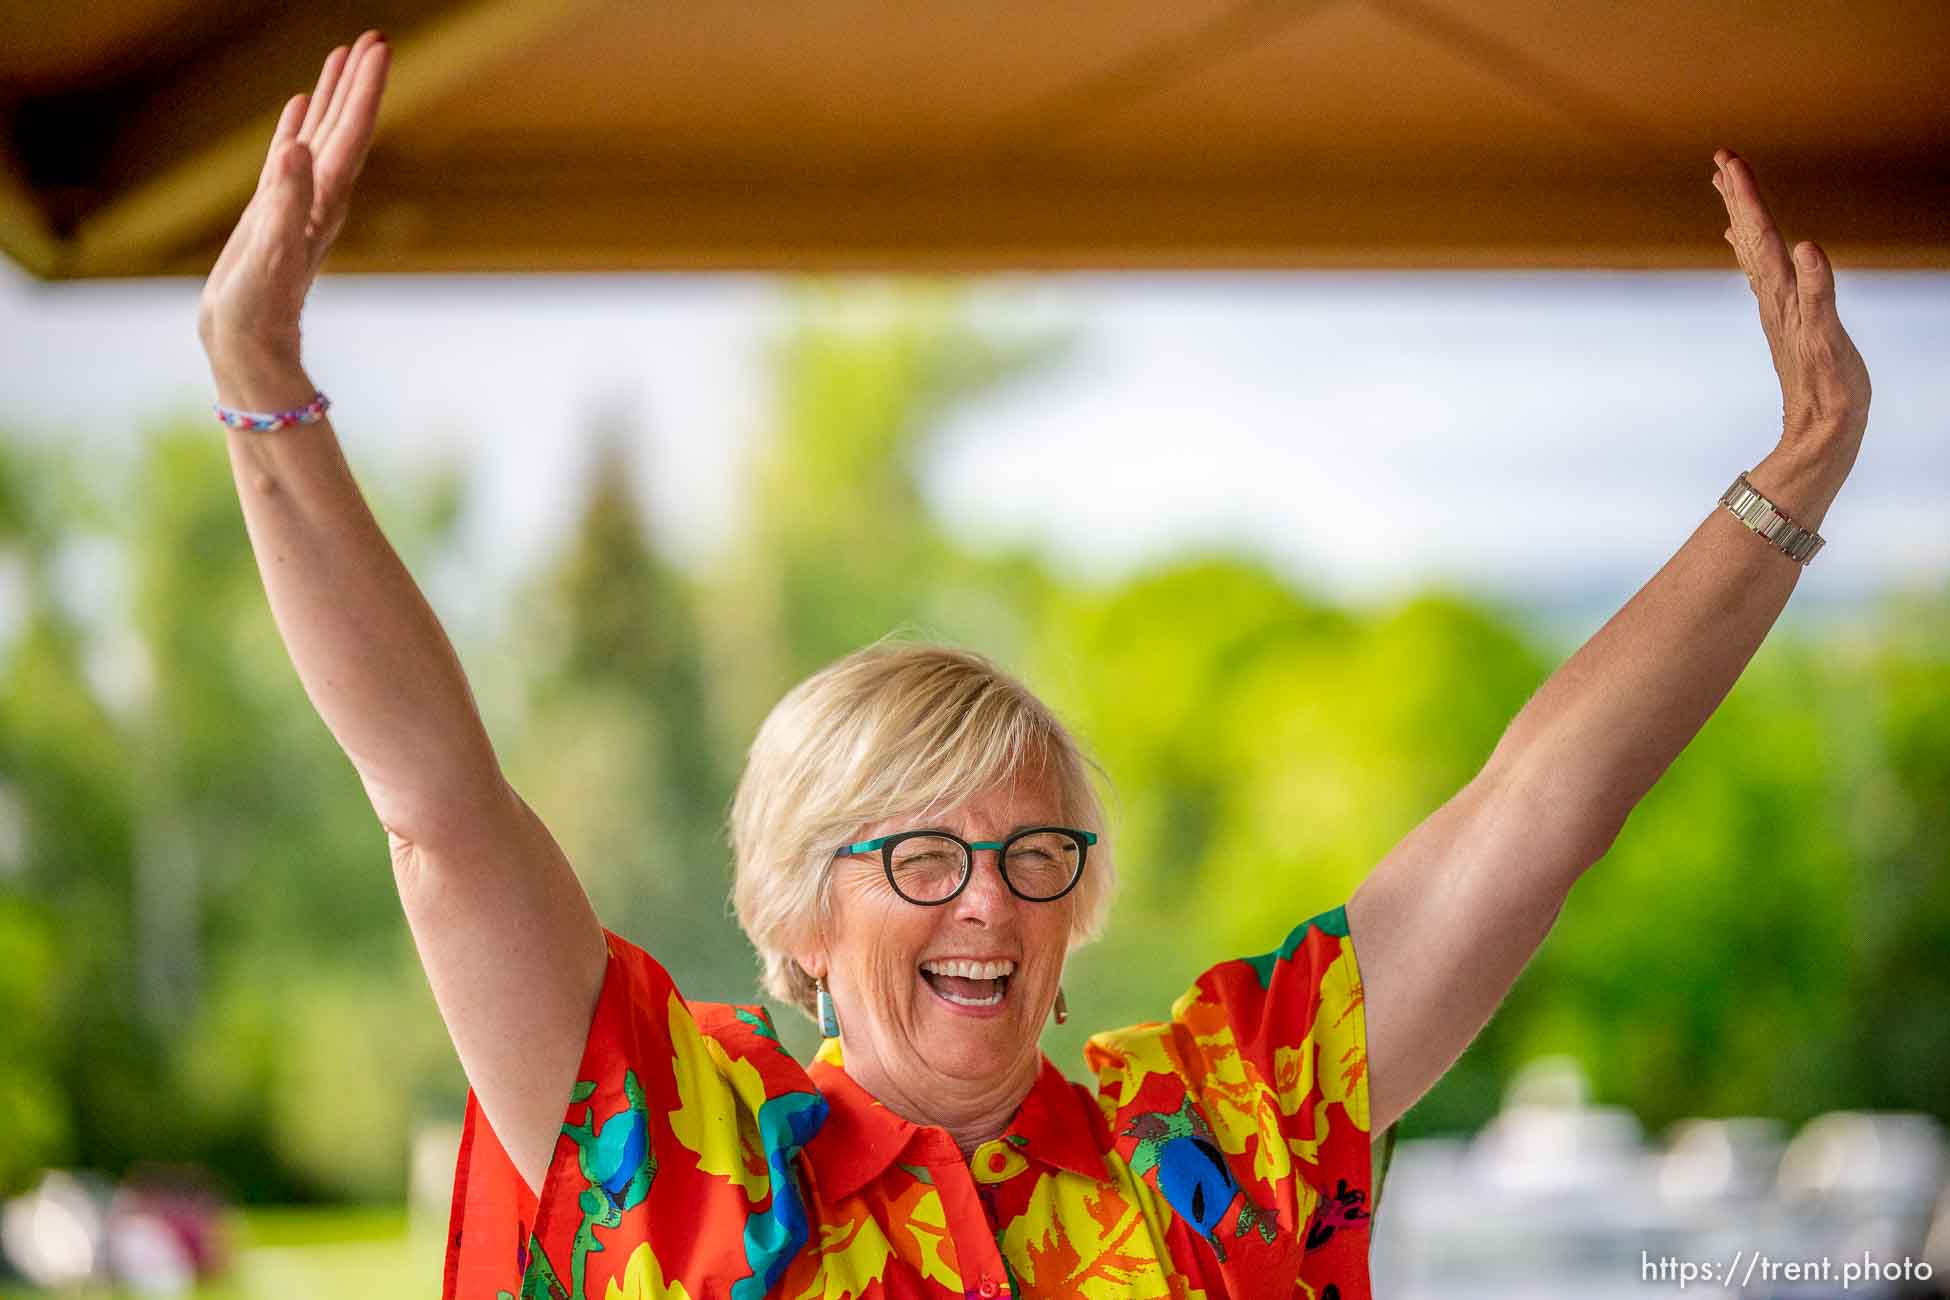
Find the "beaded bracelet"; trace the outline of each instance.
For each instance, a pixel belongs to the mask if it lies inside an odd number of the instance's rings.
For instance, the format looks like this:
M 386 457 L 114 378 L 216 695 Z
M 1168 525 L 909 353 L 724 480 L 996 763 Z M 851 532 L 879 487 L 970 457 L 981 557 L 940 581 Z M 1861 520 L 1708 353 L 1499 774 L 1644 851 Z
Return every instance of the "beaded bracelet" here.
M 231 428 L 255 432 L 272 431 L 295 425 L 314 423 L 321 418 L 332 403 L 321 391 L 304 407 L 277 413 L 258 413 L 238 411 L 214 403 L 212 408 L 223 423 Z

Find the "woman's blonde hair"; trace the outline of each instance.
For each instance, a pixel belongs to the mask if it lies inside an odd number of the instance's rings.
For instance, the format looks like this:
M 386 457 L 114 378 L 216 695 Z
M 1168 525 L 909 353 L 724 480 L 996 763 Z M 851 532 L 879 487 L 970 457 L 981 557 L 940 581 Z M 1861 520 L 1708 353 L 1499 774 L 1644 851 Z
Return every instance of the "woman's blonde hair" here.
M 733 901 L 738 919 L 760 954 L 763 987 L 775 998 L 813 1012 L 813 980 L 790 953 L 825 920 L 834 851 L 865 825 L 913 810 L 923 817 L 1020 776 L 1052 772 L 1064 823 L 1098 833 L 1076 893 L 1070 948 L 1096 937 L 1105 922 L 1116 879 L 1109 829 L 1090 772 L 1109 778 L 1030 689 L 979 654 L 942 644 L 905 642 L 890 636 L 843 657 L 794 687 L 770 712 L 751 745 L 728 819 L 735 866 Z

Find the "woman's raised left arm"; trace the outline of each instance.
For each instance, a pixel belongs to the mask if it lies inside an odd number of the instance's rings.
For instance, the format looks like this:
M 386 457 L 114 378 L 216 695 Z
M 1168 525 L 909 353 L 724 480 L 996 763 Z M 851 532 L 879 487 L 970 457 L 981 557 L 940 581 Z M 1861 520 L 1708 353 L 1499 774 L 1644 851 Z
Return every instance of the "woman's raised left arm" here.
M 1630 813 L 1722 701 L 1782 611 L 1804 567 L 1717 505 L 1661 570 L 1542 686 L 1513 720 L 1478 777 L 1398 844 L 1357 889 L 1347 908 L 1364 984 L 1374 1131 L 1394 1121 L 1444 1073 L 1487 1021 L 1553 923 L 1574 881 L 1609 849 Z M 1722 149 L 1715 181 L 1729 210 L 1728 238 L 1752 287 L 1783 392 L 1784 428 L 1780 444 L 1747 475 L 1753 486 L 1798 524 L 1817 530 L 1853 465 L 1865 432 L 1871 392 L 1867 370 L 1837 316 L 1832 269 L 1819 246 L 1803 242 L 1791 257 L 1743 160 Z

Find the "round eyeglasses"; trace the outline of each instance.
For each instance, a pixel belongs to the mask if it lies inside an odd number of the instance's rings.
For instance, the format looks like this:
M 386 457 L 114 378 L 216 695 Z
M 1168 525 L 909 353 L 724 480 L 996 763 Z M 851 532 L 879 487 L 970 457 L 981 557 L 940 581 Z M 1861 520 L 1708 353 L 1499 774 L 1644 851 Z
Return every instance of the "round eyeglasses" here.
M 1019 830 L 1001 842 L 969 842 L 945 830 L 925 829 L 910 830 L 840 847 L 835 858 L 878 851 L 889 883 L 904 900 L 923 906 L 943 905 L 959 895 L 972 877 L 973 853 L 979 849 L 998 850 L 1003 880 L 1014 895 L 1028 902 L 1053 902 L 1073 889 L 1080 878 L 1089 847 L 1099 839 L 1095 833 L 1064 827 L 1039 827 Z

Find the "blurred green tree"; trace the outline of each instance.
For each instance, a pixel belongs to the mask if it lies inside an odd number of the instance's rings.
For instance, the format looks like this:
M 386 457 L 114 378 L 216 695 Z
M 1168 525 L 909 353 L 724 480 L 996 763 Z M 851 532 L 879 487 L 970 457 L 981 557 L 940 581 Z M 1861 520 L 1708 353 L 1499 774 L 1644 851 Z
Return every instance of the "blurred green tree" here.
M 1072 1024 L 1051 1039 L 1078 1049 L 1090 1029 L 1163 1016 L 1199 971 L 1217 960 L 1271 949 L 1300 919 L 1345 901 L 1363 875 L 1403 834 L 1473 776 L 1537 678 L 1542 665 L 1507 626 L 1458 598 L 1433 591 L 1372 615 L 1339 610 L 1308 599 L 1264 566 L 1239 557 L 1210 555 L 1173 562 L 1100 595 L 1065 594 L 1043 621 L 1034 678 L 1091 744 L 1121 790 L 1117 829 L 1125 894 L 1102 944 L 1079 954 L 1072 967 Z
M 307 1052 L 304 1032 L 325 1021 L 302 1013 L 335 985 L 369 979 L 399 990 L 421 981 L 399 917 L 381 831 L 348 764 L 305 700 L 271 621 L 243 528 L 223 444 L 199 426 L 147 430 L 126 474 L 95 474 L 83 449 L 54 445 L 4 461 L 8 520 L 27 573 L 25 628 L 0 669 L 0 766 L 28 828 L 13 890 L 55 918 L 55 958 L 39 991 L 58 1027 L 46 1060 L 65 1105 L 66 1159 L 119 1173 L 138 1160 L 211 1162 L 249 1200 L 394 1193 L 403 1174 L 404 1118 L 413 1071 L 371 1068 L 382 1047 L 397 1060 L 430 1041 L 450 1057 L 437 1023 L 397 1015 L 410 1000 L 342 997 L 335 1041 Z M 409 557 L 438 539 L 459 493 L 451 482 L 413 485 L 411 513 L 378 495 L 388 531 Z
M 1855 1068 L 1846 1075 L 1850 1095 L 1869 1106 L 1921 1110 L 1950 1120 L 1950 919 L 1950 579 L 1935 591 L 1918 588 L 1890 594 L 1866 647 L 1868 704 L 1859 714 L 1837 718 L 1835 726 L 1853 731 L 1852 717 L 1865 716 L 1871 729 L 1847 783 L 1832 793 L 1866 897 L 1850 942 L 1847 1031 L 1837 1046 Z
M 975 555 L 953 542 L 926 502 L 921 476 L 948 419 L 967 405 L 996 397 L 1060 364 L 1073 342 L 1062 335 L 999 336 L 973 328 L 964 316 L 961 292 L 952 285 L 917 281 L 902 289 L 811 281 L 796 288 L 787 321 L 771 346 L 772 414 L 755 443 L 740 534 L 707 592 L 706 629 L 723 718 L 740 751 L 772 705 L 798 680 L 860 646 L 901 627 L 1013 660 L 1030 638 L 1029 620 L 1052 581 L 1038 559 L 1021 550 Z
M 605 925 L 655 949 L 670 968 L 687 974 L 689 996 L 724 999 L 748 997 L 751 966 L 749 949 L 726 910 L 730 871 L 722 833 L 736 750 L 713 710 L 693 584 L 660 555 L 635 483 L 632 453 L 641 433 L 616 413 L 603 413 L 593 426 L 594 452 L 583 509 L 566 550 L 538 572 L 518 598 L 515 643 L 526 681 L 523 724 L 504 752 L 510 779 L 548 824 L 574 865 Z

